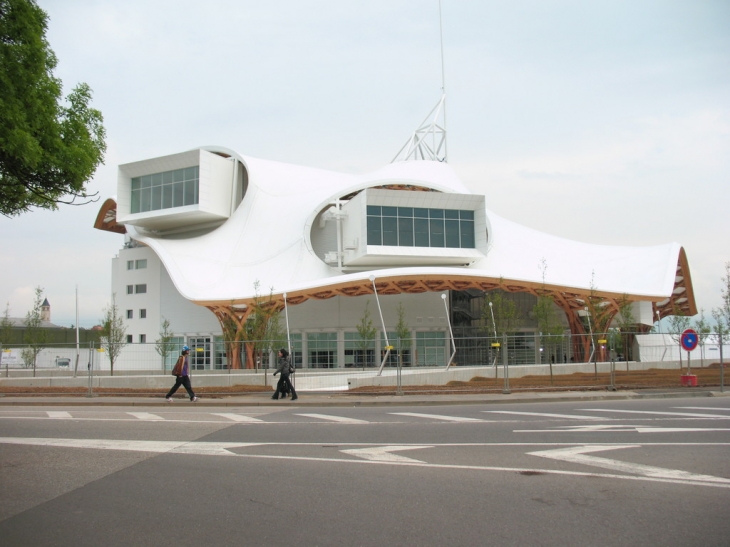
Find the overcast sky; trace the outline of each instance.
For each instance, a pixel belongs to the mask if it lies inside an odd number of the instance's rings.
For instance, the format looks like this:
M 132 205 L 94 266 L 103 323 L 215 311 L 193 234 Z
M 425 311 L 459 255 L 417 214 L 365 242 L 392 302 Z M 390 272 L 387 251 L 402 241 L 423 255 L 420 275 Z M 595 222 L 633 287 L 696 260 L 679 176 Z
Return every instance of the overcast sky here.
M 472 192 L 485 194 L 488 208 L 503 217 L 545 232 L 590 243 L 641 246 L 678 242 L 687 250 L 697 302 L 707 315 L 721 304 L 721 282 L 730 247 L 730 2 L 697 0 L 528 1 L 442 0 L 449 162 Z M 103 113 L 109 151 L 88 188 L 104 199 L 116 194 L 117 165 L 214 144 L 231 148 L 244 155 L 352 173 L 369 172 L 388 163 L 440 98 L 442 79 L 437 0 L 37 0 L 50 17 L 47 37 L 59 60 L 56 72 L 67 93 L 80 81 L 93 88 L 93 105 Z M 81 327 L 98 324 L 111 293 L 111 261 L 123 243 L 122 236 L 92 229 L 100 203 L 78 207 L 65 206 L 55 212 L 36 211 L 11 219 L 0 217 L 3 262 L 0 268 L 0 304 L 10 303 L 10 316 L 23 317 L 32 305 L 34 288 L 41 285 L 52 307 L 52 322 L 68 326 L 75 324 L 75 289 L 78 285 Z

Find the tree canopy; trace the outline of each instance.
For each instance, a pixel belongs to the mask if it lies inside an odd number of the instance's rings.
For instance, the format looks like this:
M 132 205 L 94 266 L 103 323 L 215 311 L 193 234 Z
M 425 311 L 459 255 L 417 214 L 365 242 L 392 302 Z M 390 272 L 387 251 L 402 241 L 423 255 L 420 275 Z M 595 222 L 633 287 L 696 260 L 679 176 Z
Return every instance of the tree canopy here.
M 56 210 L 59 204 L 82 204 L 95 201 L 94 196 L 87 193 L 86 185 L 103 159 L 106 148 L 102 113 L 88 106 L 91 100 L 91 88 L 85 83 L 79 83 L 67 97 L 67 104 L 62 104 L 62 81 L 52 75 L 58 61 L 46 38 L 48 15 L 32 0 L 0 0 L 0 130 L 0 215 L 13 216 L 29 211 L 31 207 Z

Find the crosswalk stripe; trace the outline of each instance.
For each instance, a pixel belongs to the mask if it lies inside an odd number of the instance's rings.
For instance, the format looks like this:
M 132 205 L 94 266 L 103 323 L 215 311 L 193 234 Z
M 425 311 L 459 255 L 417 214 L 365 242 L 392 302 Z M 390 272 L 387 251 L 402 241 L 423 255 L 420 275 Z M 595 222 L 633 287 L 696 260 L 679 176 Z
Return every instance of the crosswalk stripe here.
M 627 410 L 605 409 L 577 409 L 581 411 L 598 412 L 612 412 L 621 413 L 644 414 L 657 415 L 680 416 L 687 417 L 710 418 L 730 419 L 730 416 L 726 415 L 703 414 L 699 413 L 666 412 L 658 411 L 643 411 Z
M 144 412 L 126 412 L 130 415 L 141 420 L 160 421 L 164 420 L 164 418 L 155 414 Z
M 261 424 L 262 420 L 248 416 L 239 414 L 231 413 L 213 413 L 213 415 L 220 416 L 231 420 L 236 422 L 249 423 L 257 422 Z
M 486 420 L 476 419 L 478 418 L 459 417 L 440 415 L 431 414 L 415 413 L 404 412 L 402 413 L 389 413 L 395 415 L 417 417 L 424 418 L 435 419 L 454 422 L 483 422 Z
M 371 422 L 356 419 L 337 416 L 310 413 L 308 414 L 295 414 L 299 416 L 319 419 L 331 421 L 340 423 L 361 424 L 367 424 Z
M 583 420 L 589 420 L 593 421 L 600 420 L 604 420 L 607 418 L 603 418 L 594 416 L 571 415 L 565 414 L 543 413 L 531 412 L 509 411 L 481 411 L 487 413 L 492 413 L 516 415 L 535 416 L 545 417 L 560 418 Z
M 69 412 L 63 411 L 47 411 L 47 414 L 49 418 L 71 418 L 71 414 Z

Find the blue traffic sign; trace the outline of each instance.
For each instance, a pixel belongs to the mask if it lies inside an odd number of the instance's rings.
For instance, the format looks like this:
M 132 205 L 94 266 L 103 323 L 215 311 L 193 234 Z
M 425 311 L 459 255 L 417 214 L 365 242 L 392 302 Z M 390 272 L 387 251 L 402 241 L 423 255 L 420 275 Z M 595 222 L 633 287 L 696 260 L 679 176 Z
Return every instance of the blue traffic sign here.
M 697 347 L 698 343 L 698 336 L 697 332 L 692 329 L 686 329 L 681 336 L 681 344 L 684 349 L 689 352 L 693 350 Z

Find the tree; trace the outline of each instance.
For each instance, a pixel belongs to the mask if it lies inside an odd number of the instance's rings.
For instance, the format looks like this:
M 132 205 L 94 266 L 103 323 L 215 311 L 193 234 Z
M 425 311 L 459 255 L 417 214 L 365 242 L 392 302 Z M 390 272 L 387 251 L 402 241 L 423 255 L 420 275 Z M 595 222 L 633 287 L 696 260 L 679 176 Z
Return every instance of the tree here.
M 487 297 L 489 305 L 482 310 L 482 318 L 485 324 L 484 328 L 489 334 L 493 334 L 500 338 L 506 335 L 516 332 L 520 327 L 522 323 L 522 317 L 514 301 L 506 297 L 506 293 L 496 290 L 488 293 Z
M 96 194 L 87 195 L 86 185 L 103 159 L 106 148 L 102 114 L 97 110 L 89 107 L 92 92 L 86 83 L 78 84 L 67 97 L 67 105 L 59 104 L 62 97 L 62 82 L 52 74 L 57 64 L 57 59 L 46 39 L 48 16 L 33 0 L 0 0 L 0 137 L 0 214 L 11 217 L 27 211 L 32 207 L 57 210 L 58 204 L 74 204 L 79 205 L 93 201 Z
M 167 357 L 173 352 L 175 344 L 172 342 L 173 334 L 169 329 L 170 325 L 169 321 L 163 317 L 160 334 L 160 338 L 156 340 L 155 345 L 156 352 L 161 356 L 162 366 L 162 370 L 164 370 Z
M 371 317 L 369 309 L 369 301 L 367 301 L 363 314 L 360 321 L 356 326 L 359 335 L 359 339 L 357 343 L 362 359 L 362 366 L 365 367 L 367 363 L 367 350 L 370 349 L 377 334 L 377 330 L 374 326 Z
M 536 292 L 538 293 L 536 304 L 533 308 L 533 314 L 537 322 L 538 331 L 540 334 L 540 348 L 546 350 L 546 355 L 550 369 L 551 384 L 553 381 L 553 364 L 555 360 L 555 352 L 562 344 L 564 332 L 564 327 L 556 310 L 553 298 L 549 297 L 549 292 L 546 287 L 545 282 L 547 267 L 547 262 L 544 257 L 540 262 L 539 266 L 542 272 L 542 288 Z
M 629 299 L 628 294 L 624 293 L 618 301 L 619 312 L 617 317 L 617 321 L 619 328 L 620 336 L 614 337 L 616 344 L 615 349 L 621 349 L 626 362 L 627 370 L 628 371 L 629 354 L 631 350 L 631 345 L 634 335 L 630 332 L 631 328 L 635 326 L 636 320 L 633 314 L 633 304 Z
M 25 330 L 24 341 L 26 346 L 21 353 L 25 366 L 28 367 L 32 364 L 34 377 L 36 373 L 37 356 L 44 348 L 47 341 L 47 332 L 42 325 L 42 305 L 44 300 L 42 288 L 38 286 L 35 290 L 35 297 L 33 307 L 26 315 L 25 320 Z
M 113 293 L 111 304 L 104 309 L 104 316 L 101 320 L 102 327 L 100 339 L 100 345 L 103 350 L 106 351 L 110 362 L 111 375 L 113 376 L 114 372 L 114 365 L 122 350 L 126 343 L 126 329 L 123 320 L 116 303 L 116 293 Z
M 667 329 L 671 339 L 677 344 L 679 345 L 681 341 L 681 336 L 684 331 L 690 327 L 690 318 L 684 315 L 684 313 L 676 304 L 673 309 L 673 314 L 669 316 Z M 680 369 L 683 367 L 682 348 L 680 344 L 679 348 L 680 362 Z
M 254 283 L 254 298 L 250 306 L 250 312 L 246 318 L 243 329 L 238 330 L 234 337 L 238 336 L 239 341 L 243 342 L 246 353 L 246 368 L 254 368 L 256 362 L 262 361 L 264 352 L 272 350 L 276 344 L 284 344 L 287 335 L 281 325 L 281 311 L 274 299 L 274 288 L 270 289 L 268 297 L 264 297 L 259 294 L 260 283 L 257 279 Z M 295 361 L 292 356 L 292 364 Z
M 701 309 L 699 319 L 695 320 L 694 328 L 698 335 L 698 343 L 700 347 L 701 367 L 704 367 L 705 345 L 707 339 L 710 335 L 712 331 L 709 323 L 704 316 L 704 309 Z
M 10 318 L 10 312 L 9 301 L 6 305 L 6 309 L 2 318 L 0 321 L 0 342 L 5 346 L 9 345 L 13 336 L 12 333 L 13 324 Z
M 721 292 L 723 303 L 720 308 L 713 308 L 712 315 L 718 325 L 718 330 L 723 332 L 723 337 L 725 330 L 730 330 L 730 261 L 725 263 L 725 276 L 721 278 L 724 285 L 721 289 Z
M 596 342 L 596 337 L 600 335 L 607 334 L 609 326 L 614 317 L 615 313 L 614 309 L 610 306 L 610 301 L 598 294 L 598 290 L 595 283 L 595 272 L 592 272 L 589 295 L 585 300 L 584 313 L 583 318 L 586 329 L 589 333 L 590 338 L 584 341 L 584 352 L 587 352 L 589 345 L 592 349 L 592 353 L 594 358 L 594 371 L 597 378 L 598 348 Z M 605 360 L 605 355 L 601 355 L 601 361 Z M 586 362 L 590 360 L 586 358 Z
M 397 308 L 398 321 L 395 328 L 395 332 L 400 342 L 398 357 L 402 368 L 404 363 L 403 356 L 405 352 L 409 351 L 412 343 L 411 336 L 411 331 L 405 320 L 405 309 L 401 301 Z
M 497 343 L 502 344 L 503 338 L 517 331 L 522 323 L 522 317 L 514 301 L 506 297 L 506 293 L 499 290 L 494 290 L 487 294 L 488 306 L 484 306 L 482 310 L 482 320 L 484 325 L 483 330 L 490 336 L 494 336 L 495 338 L 492 343 Z M 499 348 L 494 355 L 493 363 L 495 366 L 499 355 Z

